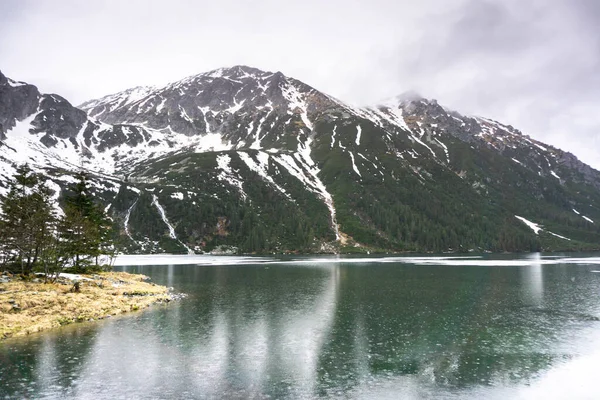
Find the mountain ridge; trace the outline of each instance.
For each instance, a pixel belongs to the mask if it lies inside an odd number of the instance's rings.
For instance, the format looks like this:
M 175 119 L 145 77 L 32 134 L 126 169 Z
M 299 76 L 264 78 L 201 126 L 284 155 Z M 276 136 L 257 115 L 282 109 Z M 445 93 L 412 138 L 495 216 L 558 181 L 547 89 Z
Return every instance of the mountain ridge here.
M 12 104 L 0 112 L 0 146 L 9 150 L 0 160 L 0 174 L 7 178 L 10 163 L 29 160 L 53 175 L 61 191 L 65 191 L 64 177 L 77 168 L 87 169 L 97 177 L 97 187 L 112 216 L 123 252 L 171 251 L 210 251 L 228 246 L 243 252 L 322 251 L 507 251 L 547 249 L 590 249 L 600 243 L 600 231 L 593 221 L 599 219 L 600 174 L 569 153 L 530 138 L 514 128 L 486 118 L 465 116 L 415 94 L 401 95 L 371 107 L 353 107 L 280 72 L 268 72 L 245 66 L 236 66 L 194 75 L 158 88 L 134 88 L 82 103 L 87 115 L 67 102 L 30 88 L 26 83 L 16 87 L 0 73 L 0 104 Z M 523 221 L 544 226 L 540 232 Z M 14 156 L 18 154 L 32 153 L 32 158 Z M 31 93 L 26 102 L 21 92 Z

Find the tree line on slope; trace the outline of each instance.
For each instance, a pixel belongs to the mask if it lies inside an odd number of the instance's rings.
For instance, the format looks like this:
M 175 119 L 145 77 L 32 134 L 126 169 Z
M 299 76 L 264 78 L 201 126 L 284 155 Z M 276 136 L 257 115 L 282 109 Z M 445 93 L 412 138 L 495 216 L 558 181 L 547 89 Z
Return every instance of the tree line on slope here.
M 128 228 L 134 240 L 141 245 L 136 248 L 130 239 L 122 235 L 123 245 L 133 251 L 161 250 L 174 253 L 185 253 L 186 249 L 178 241 L 169 238 L 167 227 L 152 201 L 152 195 L 156 195 L 170 222 L 174 227 L 177 238 L 196 251 L 208 252 L 223 246 L 237 249 L 238 253 L 318 252 L 320 242 L 332 242 L 336 237 L 330 225 L 330 214 L 325 204 L 316 194 L 306 189 L 303 183 L 273 161 L 269 162 L 268 173 L 289 194 L 289 198 L 245 164 L 235 152 L 223 153 L 179 154 L 151 163 L 143 173 L 149 177 L 160 177 L 160 181 L 135 185 L 141 192 L 126 190 L 125 184 L 112 202 L 111 212 L 115 216 L 127 214 L 127 210 L 135 204 L 128 220 Z M 242 198 L 237 188 L 218 179 L 217 156 L 222 154 L 229 154 L 231 166 L 243 182 L 243 190 L 247 198 Z M 255 157 L 256 152 L 247 152 L 251 157 Z
M 31 170 L 26 164 L 18 167 L 13 179 L 9 184 L 8 193 L 0 197 L 0 265 L 2 269 L 25 275 L 40 271 L 45 273 L 47 277 L 56 278 L 61 271 L 67 270 L 78 273 L 100 269 L 100 257 L 114 255 L 114 248 L 111 237 L 111 222 L 102 208 L 96 203 L 91 195 L 86 174 L 82 172 L 76 174 L 76 182 L 69 188 L 69 192 L 64 198 L 62 211 L 53 206 L 53 192 L 48 185 L 48 178 Z

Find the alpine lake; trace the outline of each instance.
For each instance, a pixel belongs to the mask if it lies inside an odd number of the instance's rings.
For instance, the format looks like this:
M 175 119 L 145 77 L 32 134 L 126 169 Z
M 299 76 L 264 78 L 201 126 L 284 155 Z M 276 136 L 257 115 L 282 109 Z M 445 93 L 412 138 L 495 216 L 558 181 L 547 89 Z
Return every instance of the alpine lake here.
M 456 256 L 356 257 L 315 256 L 279 257 L 121 256 L 115 269 L 148 275 L 154 282 L 188 295 L 182 300 L 105 320 L 70 325 L 57 330 L 0 342 L 0 398 L 71 399 L 298 399 L 600 399 L 600 253 L 590 254 L 553 254 Z

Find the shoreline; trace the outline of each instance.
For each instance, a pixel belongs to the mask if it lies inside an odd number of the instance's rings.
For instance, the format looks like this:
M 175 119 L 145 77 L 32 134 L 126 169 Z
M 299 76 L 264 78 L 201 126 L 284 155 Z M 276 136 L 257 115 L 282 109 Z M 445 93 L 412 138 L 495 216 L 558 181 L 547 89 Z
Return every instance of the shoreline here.
M 168 303 L 177 297 L 169 293 L 169 288 L 149 282 L 147 276 L 122 272 L 103 272 L 94 274 L 68 275 L 62 276 L 53 283 L 44 283 L 43 277 L 35 277 L 30 280 L 24 280 L 17 276 L 2 275 L 3 281 L 0 285 L 0 342 L 5 339 L 23 336 L 60 327 L 74 323 L 99 320 L 126 313 L 141 310 L 157 303 Z M 78 282 L 79 292 L 75 288 L 75 282 Z

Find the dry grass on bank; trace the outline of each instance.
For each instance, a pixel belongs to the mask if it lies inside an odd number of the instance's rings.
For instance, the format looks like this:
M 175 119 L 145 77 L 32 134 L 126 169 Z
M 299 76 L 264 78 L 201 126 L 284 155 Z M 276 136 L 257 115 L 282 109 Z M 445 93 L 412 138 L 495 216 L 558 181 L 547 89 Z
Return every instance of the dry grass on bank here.
M 7 283 L 0 283 L 0 340 L 10 337 L 21 336 L 75 322 L 101 319 L 111 315 L 115 315 L 144 308 L 154 303 L 171 300 L 167 288 L 147 282 L 145 276 L 118 272 L 109 272 L 82 276 L 91 280 L 80 280 L 80 292 L 74 292 L 74 284 L 63 279 L 56 283 L 31 282 L 15 279 Z

